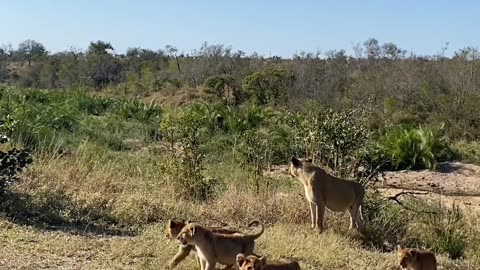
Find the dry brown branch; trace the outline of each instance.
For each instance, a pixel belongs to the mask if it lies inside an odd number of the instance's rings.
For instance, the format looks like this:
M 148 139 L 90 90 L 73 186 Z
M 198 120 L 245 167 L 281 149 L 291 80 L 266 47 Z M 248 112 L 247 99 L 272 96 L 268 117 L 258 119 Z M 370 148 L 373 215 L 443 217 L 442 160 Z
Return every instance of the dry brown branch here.
M 386 197 L 387 200 L 393 200 L 405 209 L 411 211 L 418 213 L 433 214 L 438 214 L 438 212 L 431 211 L 417 210 L 411 208 L 404 204 L 399 198 L 401 196 L 406 195 L 410 196 L 415 197 L 415 195 L 426 195 L 430 193 L 428 192 L 420 192 L 406 191 L 402 191 L 402 192 L 395 194 L 396 195 Z

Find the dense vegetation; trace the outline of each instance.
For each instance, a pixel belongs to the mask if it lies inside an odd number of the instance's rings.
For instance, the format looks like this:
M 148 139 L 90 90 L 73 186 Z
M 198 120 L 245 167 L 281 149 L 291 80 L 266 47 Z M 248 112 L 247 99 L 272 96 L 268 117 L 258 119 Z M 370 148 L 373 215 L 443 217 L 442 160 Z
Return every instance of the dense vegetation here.
M 124 54 L 114 54 L 110 43 L 93 41 L 85 52 L 75 49 L 52 55 L 38 42 L 27 40 L 16 49 L 5 45 L 0 51 L 0 125 L 3 160 L 13 161 L 5 155 L 18 156 L 20 168 L 29 165 L 19 180 L 2 168 L 1 187 L 10 193 L 0 200 L 2 210 L 8 217 L 30 223 L 138 227 L 174 216 L 181 216 L 202 221 L 209 219 L 241 222 L 255 217 L 271 223 L 307 223 L 308 215 L 301 197 L 290 179 L 269 177 L 264 173 L 271 165 L 287 163 L 292 155 L 311 158 L 333 174 L 372 186 L 382 170 L 435 169 L 437 162 L 456 159 L 479 163 L 480 117 L 480 54 L 476 49 L 468 48 L 457 51 L 451 59 L 440 55 L 429 57 L 412 55 L 390 43 L 380 44 L 373 38 L 356 47 L 357 56 L 347 56 L 344 51 L 333 51 L 325 54 L 300 52 L 291 59 L 251 55 L 220 45 L 205 44 L 191 55 L 179 54 L 176 48 L 169 46 L 161 51 L 133 48 Z M 386 202 L 373 192 L 369 196 L 365 211 L 369 229 L 368 242 L 378 249 L 397 244 L 423 246 L 448 254 L 453 258 L 478 255 L 480 251 L 475 245 L 480 239 L 472 234 L 466 241 L 465 231 L 474 231 L 459 209 L 450 209 L 417 200 L 408 201 L 415 208 L 438 213 L 429 215 L 409 211 L 393 203 Z M 415 228 L 425 228 L 430 234 L 417 234 Z M 30 151 L 35 159 L 30 165 Z M 288 194 L 279 199 L 277 193 Z

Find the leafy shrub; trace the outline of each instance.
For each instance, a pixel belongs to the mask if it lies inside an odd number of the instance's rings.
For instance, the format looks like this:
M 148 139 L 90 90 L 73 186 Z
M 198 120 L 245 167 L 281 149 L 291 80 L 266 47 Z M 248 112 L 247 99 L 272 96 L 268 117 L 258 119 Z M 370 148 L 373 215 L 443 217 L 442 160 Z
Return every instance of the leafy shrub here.
M 259 104 L 264 105 L 268 104 L 271 105 L 276 105 L 285 102 L 287 97 L 287 90 L 292 87 L 295 77 L 291 72 L 281 69 L 267 69 L 267 70 L 256 72 L 244 78 L 242 85 L 242 88 L 248 97 L 253 98 L 253 100 Z
M 5 152 L 0 150 L 0 195 L 4 195 L 9 185 L 11 185 L 14 180 L 16 180 L 16 174 L 22 170 L 25 167 L 32 162 L 32 158 L 28 149 L 18 149 L 14 148 Z M 8 138 L 7 134 L 14 128 L 16 122 L 8 116 L 6 120 L 0 120 L 0 144 L 8 143 Z
M 116 104 L 116 113 L 125 119 L 135 119 L 142 122 L 147 122 L 155 118 L 159 118 L 162 113 L 160 106 L 156 104 L 153 100 L 148 104 L 146 104 L 136 99 L 121 99 Z
M 399 170 L 402 169 L 422 169 L 424 168 L 435 169 L 437 161 L 447 160 L 453 157 L 452 151 L 443 136 L 443 128 L 406 128 L 400 127 L 390 129 L 384 134 L 374 143 L 372 152 L 374 163 L 381 164 L 385 159 L 387 162 L 383 167 L 387 169 Z
M 366 146 L 369 139 L 369 131 L 366 124 L 368 113 L 367 108 L 361 107 L 337 112 L 330 109 L 324 110 L 314 109 L 308 109 L 304 112 L 293 114 L 291 113 L 287 115 L 285 120 L 288 124 L 295 132 L 294 139 L 292 144 L 296 146 L 294 150 L 297 154 L 311 157 L 313 161 L 325 165 L 331 169 L 333 173 L 340 177 L 347 178 L 354 178 L 363 181 L 369 181 L 374 178 L 376 169 L 369 164 L 367 157 L 367 150 Z
M 472 142 L 460 141 L 455 143 L 452 147 L 456 158 L 469 163 L 480 164 L 480 143 L 476 142 Z
M 167 149 L 169 157 L 163 169 L 176 179 L 173 183 L 178 191 L 177 194 L 181 194 L 185 198 L 191 198 L 199 200 L 205 200 L 212 197 L 216 181 L 212 178 L 206 177 L 203 172 L 204 168 L 202 162 L 205 156 L 203 149 L 201 147 L 205 140 L 206 132 L 203 124 L 205 120 L 196 108 L 188 108 L 176 113 L 172 113 L 163 118 L 160 125 L 160 131 L 164 140 L 168 143 Z
M 238 87 L 234 77 L 230 75 L 218 75 L 207 78 L 205 82 L 205 92 L 210 95 L 215 97 L 221 100 L 226 104 L 236 104 L 240 102 L 241 98 L 241 93 L 239 87 Z

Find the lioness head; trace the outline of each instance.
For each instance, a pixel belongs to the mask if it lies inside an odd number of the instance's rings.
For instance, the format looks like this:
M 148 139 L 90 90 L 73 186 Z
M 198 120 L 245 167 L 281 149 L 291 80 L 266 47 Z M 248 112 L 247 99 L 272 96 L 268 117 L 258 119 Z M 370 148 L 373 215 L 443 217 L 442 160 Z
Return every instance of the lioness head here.
M 304 163 L 308 163 L 310 166 L 312 162 L 312 160 L 311 158 L 299 159 L 293 156 L 291 159 L 291 161 L 289 169 L 289 174 L 293 177 L 298 177 L 300 174 L 304 166 Z
M 414 264 L 416 261 L 418 256 L 418 252 L 417 250 L 405 248 L 403 249 L 398 246 L 397 249 L 398 249 L 399 263 L 402 268 L 407 268 L 407 266 Z
M 180 232 L 185 226 L 186 224 L 190 223 L 189 221 L 181 220 L 168 220 L 166 225 L 165 227 L 165 231 L 164 231 L 166 238 L 171 240 L 175 240 L 177 236 Z
M 187 223 L 182 229 L 179 233 L 176 238 L 182 245 L 186 245 L 192 242 L 193 239 L 197 230 L 197 226 L 193 223 Z
M 263 270 L 267 262 L 266 261 L 266 257 L 264 256 L 260 257 L 260 258 L 253 255 L 248 256 L 244 256 L 246 255 L 239 253 L 236 258 L 237 265 L 239 268 L 239 270 Z

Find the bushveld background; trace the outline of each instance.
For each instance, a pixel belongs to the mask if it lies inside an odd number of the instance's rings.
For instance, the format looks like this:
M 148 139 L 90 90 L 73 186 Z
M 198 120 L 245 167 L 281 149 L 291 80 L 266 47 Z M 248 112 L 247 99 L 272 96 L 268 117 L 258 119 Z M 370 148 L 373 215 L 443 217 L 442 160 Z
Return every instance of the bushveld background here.
M 109 42 L 93 41 L 85 52 L 74 48 L 53 55 L 40 43 L 28 39 L 17 47 L 3 45 L 0 50 L 0 169 L 0 269 L 162 269 L 176 251 L 177 244 L 166 240 L 163 234 L 164 221 L 171 218 L 183 218 L 214 225 L 245 226 L 249 220 L 260 219 L 269 227 L 258 242 L 258 252 L 271 258 L 292 257 L 298 259 L 304 269 L 396 269 L 395 245 L 430 249 L 437 253 L 442 269 L 480 269 L 480 233 L 478 207 L 445 203 L 445 195 L 478 195 L 478 189 L 438 192 L 439 185 L 421 179 L 417 184 L 435 196 L 388 196 L 380 190 L 383 174 L 403 170 L 427 170 L 433 173 L 448 165 L 470 163 L 472 173 L 480 162 L 480 51 L 469 47 L 456 51 L 453 57 L 444 57 L 443 50 L 433 56 L 418 56 L 393 44 L 370 39 L 355 47 L 355 56 L 347 55 L 344 50 L 324 52 L 299 52 L 290 59 L 249 55 L 226 46 L 204 44 L 190 55 L 181 54 L 172 45 L 157 51 L 139 48 L 129 49 L 126 54 L 116 54 Z M 301 187 L 290 177 L 272 171 L 288 163 L 292 155 L 311 158 L 334 175 L 362 182 L 369 190 L 364 211 L 367 229 L 363 236 L 347 232 L 348 220 L 346 214 L 327 213 L 327 232 L 321 235 L 309 230 L 309 215 Z M 195 269 L 195 261 L 190 257 L 178 269 Z M 471 174 L 480 182 L 480 174 Z M 407 173 L 396 173 L 400 179 Z

